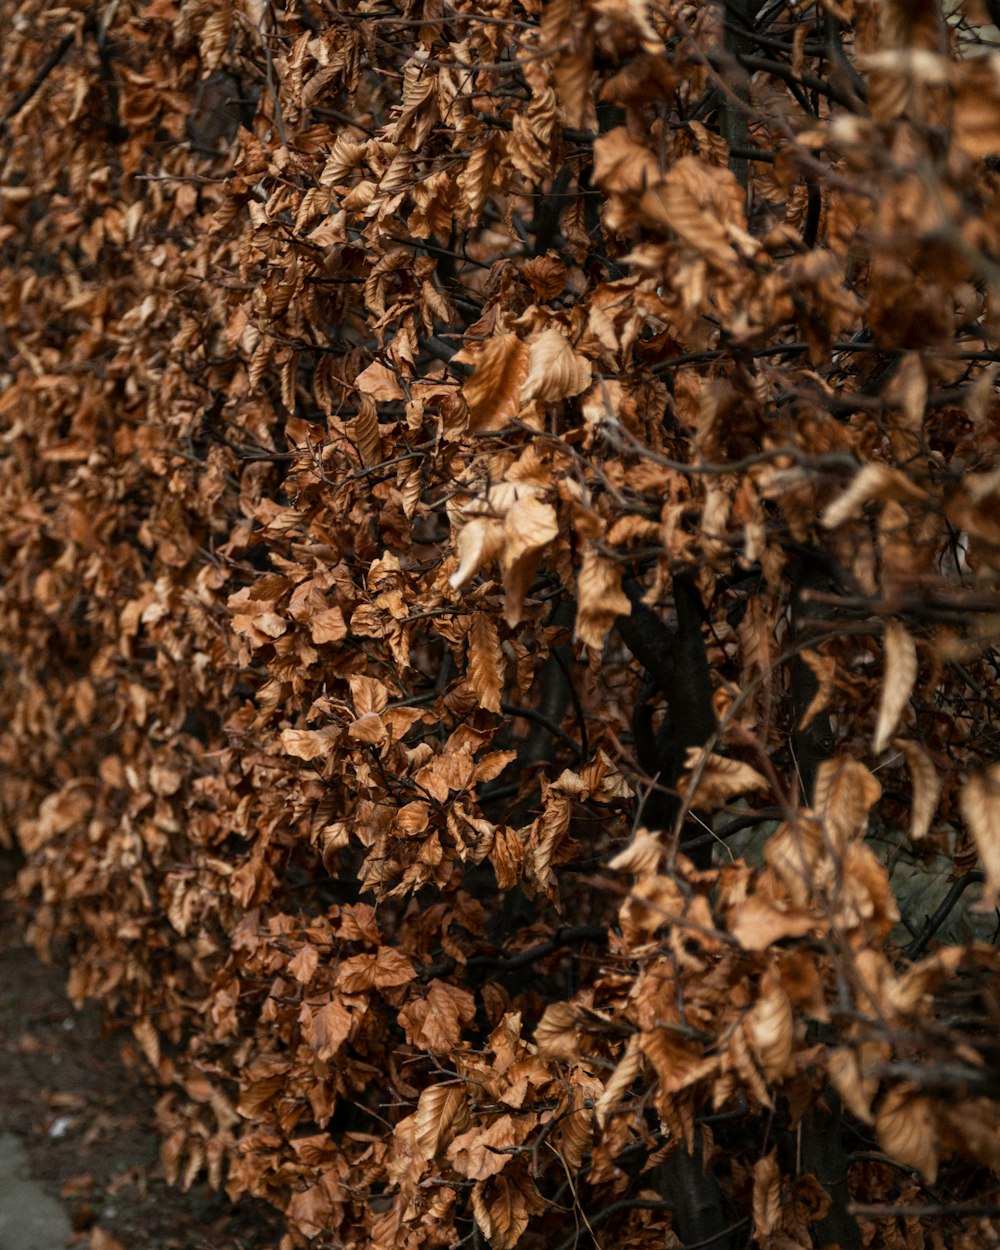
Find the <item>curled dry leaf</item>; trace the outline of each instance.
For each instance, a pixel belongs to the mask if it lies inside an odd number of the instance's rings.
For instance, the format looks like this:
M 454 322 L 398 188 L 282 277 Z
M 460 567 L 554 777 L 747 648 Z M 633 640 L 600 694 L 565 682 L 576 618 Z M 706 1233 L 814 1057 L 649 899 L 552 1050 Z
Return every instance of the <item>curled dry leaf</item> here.
M 494 336 L 473 353 L 458 353 L 454 359 L 464 361 L 473 355 L 475 366 L 474 374 L 463 384 L 463 393 L 469 412 L 469 430 L 475 432 L 500 429 L 517 415 L 521 402 L 521 389 L 528 375 L 530 359 L 528 347 L 514 334 L 508 332 Z
M 764 1075 L 770 1081 L 776 1081 L 788 1074 L 794 1039 L 794 1024 L 791 1004 L 782 986 L 780 977 L 775 969 L 771 968 L 763 977 L 761 983 L 761 994 L 750 1013 L 750 1036 Z
M 916 843 L 928 837 L 941 794 L 942 784 L 936 768 L 928 752 L 918 743 L 912 740 L 896 738 L 892 744 L 905 756 L 912 784 L 910 834 L 911 840 Z
M 906 971 L 891 987 L 887 996 L 887 1005 L 894 1011 L 907 1016 L 913 1016 L 922 1008 L 932 1008 L 931 994 L 954 975 L 963 962 L 964 954 L 960 947 L 946 948 L 923 960 Z
M 753 1169 L 753 1191 L 752 1204 L 754 1224 L 754 1237 L 763 1244 L 768 1237 L 779 1229 L 781 1222 L 781 1186 L 780 1173 L 776 1157 L 776 1152 L 772 1150 L 769 1154 L 758 1160 Z
M 808 666 L 816 679 L 817 687 L 808 706 L 802 716 L 798 726 L 799 731 L 804 731 L 828 707 L 836 685 L 837 675 L 837 661 L 831 656 L 825 656 L 808 649 L 801 652 L 801 658 Z
M 984 905 L 993 906 L 1000 892 L 1000 763 L 994 763 L 981 772 L 970 777 L 962 790 L 959 801 L 962 815 L 974 839 L 986 877 L 987 895 L 984 899 Z
M 867 825 L 869 809 L 881 798 L 881 785 L 863 763 L 849 756 L 839 756 L 821 763 L 817 774 L 813 806 L 835 851 L 841 850 L 849 841 L 863 836 Z
M 752 895 L 734 908 L 734 917 L 729 929 L 733 936 L 745 950 L 756 951 L 766 950 L 774 943 L 790 937 L 802 936 L 816 929 L 822 924 L 821 918 L 809 911 L 787 906 L 781 906 L 759 895 Z
M 642 1063 L 642 1054 L 639 1034 L 633 1034 L 629 1039 L 621 1058 L 595 1105 L 594 1112 L 598 1126 L 603 1128 L 611 1115 L 625 1096 L 628 1090 L 641 1071 Z
M 577 580 L 577 614 L 575 626 L 576 637 L 588 646 L 601 648 L 617 617 L 631 613 L 631 602 L 622 589 L 622 567 L 601 555 L 590 546 L 584 552 Z
M 916 1093 L 912 1086 L 903 1084 L 892 1087 L 886 1094 L 876 1112 L 875 1127 L 880 1147 L 892 1158 L 919 1171 L 928 1184 L 933 1184 L 937 1177 L 939 1159 L 937 1125 L 931 1102 L 926 1096 Z
M 835 529 L 849 519 L 860 516 L 864 506 L 870 502 L 891 499 L 901 502 L 921 503 L 926 497 L 924 493 L 913 481 L 900 471 L 884 464 L 868 463 L 861 468 L 845 491 L 823 511 L 820 522 L 825 528 Z
M 579 1021 L 576 1009 L 568 1002 L 551 1003 L 545 1010 L 535 1030 L 535 1041 L 539 1054 L 546 1058 L 572 1060 L 579 1055 Z
M 899 622 L 890 622 L 886 628 L 884 642 L 885 670 L 881 691 L 878 718 L 872 748 L 875 755 L 881 754 L 898 725 L 900 717 L 909 699 L 918 671 L 917 651 L 914 639 Z
M 865 1124 L 874 1125 L 875 1119 L 872 1110 L 872 1105 L 879 1087 L 879 1079 L 871 1070 L 873 1060 L 884 1061 L 887 1057 L 885 1045 L 879 1045 L 872 1054 L 872 1043 L 863 1043 L 859 1048 L 839 1047 L 831 1052 L 826 1063 L 831 1082 L 849 1110 Z
M 415 1141 L 424 1159 L 430 1161 L 447 1148 L 458 1134 L 466 1131 L 470 1120 L 467 1092 L 463 1084 L 438 1084 L 429 1086 L 421 1092 L 413 1117 Z
M 477 697 L 480 707 L 499 714 L 506 662 L 500 644 L 495 623 L 484 612 L 476 612 L 473 616 L 468 642 L 469 654 L 468 680 Z
M 767 791 L 770 787 L 767 779 L 750 765 L 742 761 L 708 752 L 703 748 L 690 748 L 687 755 L 686 770 L 697 777 L 697 784 L 691 799 L 691 805 L 713 810 L 734 798 L 753 792 Z
M 551 327 L 529 343 L 529 370 L 521 389 L 521 403 L 527 403 L 536 399 L 546 403 L 551 403 L 578 395 L 590 385 L 592 373 L 590 361 L 575 352 L 563 333 L 557 327 Z
M 359 402 L 358 411 L 354 424 L 354 433 L 362 464 L 367 468 L 379 463 L 382 458 L 380 437 L 376 404 L 372 394 L 361 394 Z
M 472 1203 L 477 1222 L 494 1250 L 513 1250 L 527 1227 L 532 1216 L 544 1209 L 545 1205 L 525 1163 L 518 1162 L 498 1176 L 489 1181 L 481 1181 L 473 1188 Z

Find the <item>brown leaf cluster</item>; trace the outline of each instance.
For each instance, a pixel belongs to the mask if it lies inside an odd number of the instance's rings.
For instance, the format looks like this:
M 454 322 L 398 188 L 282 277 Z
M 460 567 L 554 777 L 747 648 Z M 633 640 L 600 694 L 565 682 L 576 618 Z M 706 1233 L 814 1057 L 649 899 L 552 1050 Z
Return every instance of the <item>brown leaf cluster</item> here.
M 1000 412 L 997 401 L 1000 79 L 980 6 L 854 2 L 747 6 L 623 0 L 300 4 L 4 0 L 0 73 L 0 842 L 24 853 L 19 892 L 38 948 L 71 939 L 70 991 L 126 1018 L 156 1082 L 167 1176 L 263 1197 L 286 1213 L 290 1246 L 418 1248 L 485 1238 L 495 1250 L 576 1244 L 794 1246 L 939 1244 L 917 1208 L 952 1204 L 955 1247 L 994 1241 L 998 1111 L 994 910 L 1000 885 L 1000 687 L 995 653 L 1000 585 Z M 617 628 L 640 604 L 680 634 L 680 577 L 696 586 L 716 729 L 667 775 L 644 764 L 646 742 L 685 721 Z M 667 792 L 677 822 L 645 819 Z M 945 867 L 930 896 L 914 884 Z

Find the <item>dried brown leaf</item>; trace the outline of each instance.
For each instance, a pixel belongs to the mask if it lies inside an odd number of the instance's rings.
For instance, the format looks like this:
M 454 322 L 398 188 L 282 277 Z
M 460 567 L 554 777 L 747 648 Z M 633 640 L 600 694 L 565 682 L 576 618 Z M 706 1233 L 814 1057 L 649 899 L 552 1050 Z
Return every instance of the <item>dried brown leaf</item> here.
M 942 783 L 935 766 L 928 752 L 918 743 L 911 740 L 898 738 L 893 740 L 893 746 L 905 756 L 912 784 L 911 815 L 909 835 L 914 843 L 928 837 L 941 794 Z
M 469 634 L 468 651 L 469 658 L 468 679 L 480 706 L 495 713 L 500 711 L 506 661 L 501 649 L 496 625 L 485 612 L 474 612 Z
M 840 851 L 850 841 L 863 835 L 867 826 L 869 809 L 881 798 L 881 786 L 869 770 L 859 760 L 843 755 L 823 762 L 817 771 L 813 806 L 834 849 Z
M 749 1015 L 749 1029 L 754 1048 L 765 1076 L 770 1081 L 776 1081 L 789 1074 L 794 1042 L 794 1024 L 791 1004 L 782 986 L 780 976 L 772 966 L 761 980 L 761 994 Z
M 474 432 L 500 429 L 517 415 L 521 402 L 521 389 L 528 375 L 530 364 L 529 348 L 513 333 L 501 333 L 487 340 L 474 354 L 475 369 L 472 375 L 463 385 L 463 392 L 469 412 L 469 429 Z M 457 358 L 464 359 L 464 353 Z
M 639 1035 L 635 1034 L 630 1037 L 622 1056 L 595 1105 L 594 1112 L 598 1126 L 602 1128 L 607 1124 L 608 1119 L 624 1097 L 641 1070 L 642 1064 L 642 1054 Z
M 1000 763 L 996 763 L 969 778 L 961 792 L 959 802 L 961 813 L 973 837 L 986 877 L 984 904 L 992 907 L 1000 892 Z
M 919 1171 L 928 1184 L 935 1184 L 938 1167 L 938 1138 L 936 1121 L 930 1099 L 915 1092 L 912 1086 L 902 1084 L 889 1089 L 876 1112 L 875 1127 L 880 1147 L 892 1158 Z
M 775 1151 L 772 1150 L 769 1154 L 759 1159 L 754 1166 L 752 1206 L 754 1222 L 754 1237 L 762 1243 L 781 1227 L 781 1179 Z
M 885 672 L 881 689 L 878 718 L 872 746 L 873 753 L 877 755 L 882 753 L 896 729 L 901 715 L 909 699 L 918 671 L 916 646 L 913 638 L 899 622 L 890 622 L 886 627 L 884 640 Z

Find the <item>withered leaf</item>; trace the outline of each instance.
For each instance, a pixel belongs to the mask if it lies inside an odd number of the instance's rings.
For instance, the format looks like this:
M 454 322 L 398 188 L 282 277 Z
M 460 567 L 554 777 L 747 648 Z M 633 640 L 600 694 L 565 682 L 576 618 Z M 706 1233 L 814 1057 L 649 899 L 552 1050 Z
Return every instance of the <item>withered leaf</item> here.
M 503 333 L 488 339 L 475 354 L 475 369 L 472 376 L 463 384 L 463 392 L 469 413 L 469 430 L 474 431 L 487 431 L 501 428 L 518 414 L 521 401 L 520 394 L 529 370 L 529 348 L 513 333 Z
M 995 900 L 1000 894 L 1000 764 L 994 764 L 969 778 L 962 790 L 959 801 L 961 813 L 973 837 L 986 877 L 987 888 L 990 898 Z
M 886 628 L 884 640 L 885 672 L 881 690 L 878 717 L 872 747 L 874 755 L 881 754 L 897 727 L 901 714 L 909 699 L 917 673 L 917 654 L 914 639 L 899 622 L 890 622 Z
M 917 1093 L 907 1084 L 899 1084 L 888 1091 L 876 1111 L 875 1128 L 880 1146 L 892 1158 L 919 1171 L 929 1184 L 935 1183 L 938 1169 L 938 1140 L 935 1119 L 929 1098 Z

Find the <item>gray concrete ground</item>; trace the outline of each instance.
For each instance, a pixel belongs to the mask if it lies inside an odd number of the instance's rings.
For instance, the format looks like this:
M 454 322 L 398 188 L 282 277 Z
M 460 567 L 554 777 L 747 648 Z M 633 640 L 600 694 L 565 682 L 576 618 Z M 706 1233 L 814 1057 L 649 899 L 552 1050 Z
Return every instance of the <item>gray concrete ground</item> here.
M 19 1139 L 14 1135 L 0 1133 L 0 1250 L 64 1250 L 72 1232 L 69 1220 L 59 1203 L 37 1182 L 30 1179 L 27 1157 Z

